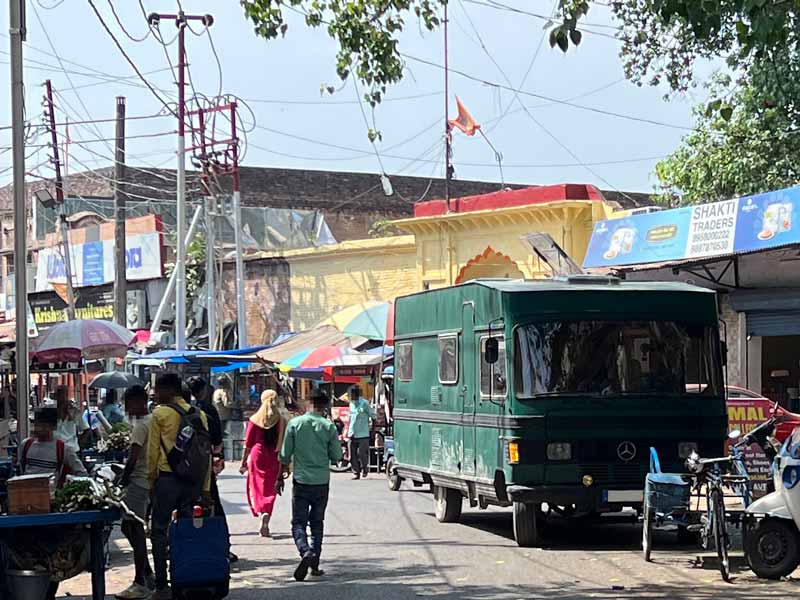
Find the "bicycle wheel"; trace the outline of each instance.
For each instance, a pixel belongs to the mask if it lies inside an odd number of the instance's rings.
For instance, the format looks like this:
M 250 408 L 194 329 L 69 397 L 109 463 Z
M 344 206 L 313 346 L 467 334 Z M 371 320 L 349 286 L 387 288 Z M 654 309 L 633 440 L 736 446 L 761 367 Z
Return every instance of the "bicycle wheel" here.
M 724 502 L 722 492 L 718 489 L 713 489 L 710 494 L 709 499 L 712 509 L 712 520 L 713 534 L 718 556 L 720 572 L 724 581 L 730 582 L 730 561 L 728 553 L 729 540 L 726 523 Z

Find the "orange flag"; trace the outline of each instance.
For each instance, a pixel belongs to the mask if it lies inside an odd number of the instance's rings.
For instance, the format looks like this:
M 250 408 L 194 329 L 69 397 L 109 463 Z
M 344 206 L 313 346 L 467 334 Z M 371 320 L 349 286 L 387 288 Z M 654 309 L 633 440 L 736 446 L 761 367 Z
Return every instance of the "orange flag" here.
M 66 283 L 50 282 L 50 284 L 53 288 L 56 294 L 66 303 L 68 303 L 68 298 L 67 285 Z
M 469 136 L 474 136 L 476 132 L 480 129 L 480 125 L 474 119 L 458 98 L 457 96 L 456 98 L 458 110 L 458 115 L 456 119 L 452 119 L 448 122 L 451 126 L 459 129 L 465 134 Z

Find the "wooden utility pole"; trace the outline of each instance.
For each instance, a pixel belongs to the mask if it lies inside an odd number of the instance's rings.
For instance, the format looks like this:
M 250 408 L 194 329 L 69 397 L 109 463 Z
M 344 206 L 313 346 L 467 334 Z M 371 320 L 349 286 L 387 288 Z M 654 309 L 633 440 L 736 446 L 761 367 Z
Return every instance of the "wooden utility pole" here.
M 115 224 L 115 272 L 114 295 L 114 312 L 115 322 L 123 326 L 127 326 L 127 308 L 126 239 L 126 195 L 124 190 L 125 168 L 125 128 L 126 108 L 124 96 L 117 96 L 116 101 L 115 161 L 114 166 L 114 202 Z

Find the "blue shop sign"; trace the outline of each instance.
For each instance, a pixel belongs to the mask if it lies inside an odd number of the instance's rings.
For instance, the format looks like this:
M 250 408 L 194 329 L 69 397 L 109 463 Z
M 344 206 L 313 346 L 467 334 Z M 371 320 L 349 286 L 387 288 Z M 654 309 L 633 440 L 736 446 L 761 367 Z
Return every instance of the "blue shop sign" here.
M 602 221 L 595 224 L 583 267 L 597 268 L 702 258 L 777 247 L 800 242 L 800 186 L 726 201 L 686 207 Z

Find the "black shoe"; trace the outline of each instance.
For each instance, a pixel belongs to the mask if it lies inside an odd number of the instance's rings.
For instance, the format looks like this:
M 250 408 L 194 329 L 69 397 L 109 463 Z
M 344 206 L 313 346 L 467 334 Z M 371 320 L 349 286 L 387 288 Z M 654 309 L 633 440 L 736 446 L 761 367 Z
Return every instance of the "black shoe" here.
M 229 551 L 228 554 L 229 563 L 233 564 L 234 563 L 238 562 L 239 558 L 237 555 L 232 552 Z
M 304 581 L 308 575 L 308 571 L 318 558 L 313 551 L 309 550 L 303 556 L 299 564 L 294 573 L 294 577 L 296 581 Z
M 357 473 L 353 475 L 352 479 L 355 480 L 359 480 L 361 477 L 361 475 Z
M 369 473 L 368 471 L 364 471 L 362 474 L 362 478 L 367 478 Z
M 325 571 L 317 568 L 312 568 L 310 572 L 313 578 L 314 577 L 321 577 L 325 575 Z

